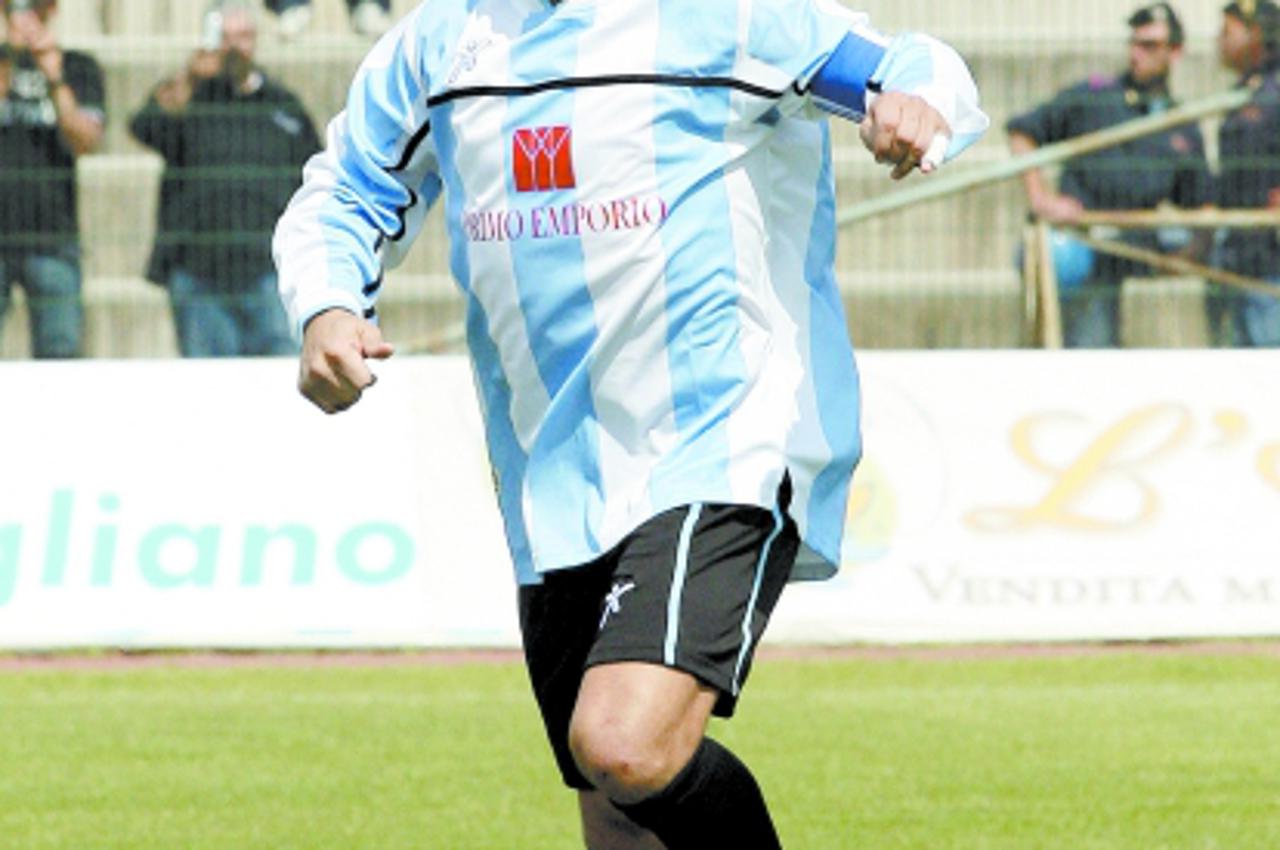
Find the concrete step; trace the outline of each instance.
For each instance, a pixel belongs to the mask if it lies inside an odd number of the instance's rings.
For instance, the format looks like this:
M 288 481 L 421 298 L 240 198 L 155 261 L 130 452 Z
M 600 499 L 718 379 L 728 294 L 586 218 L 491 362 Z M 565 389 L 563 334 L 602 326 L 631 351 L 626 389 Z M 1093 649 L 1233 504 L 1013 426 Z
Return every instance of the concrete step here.
M 839 256 L 861 267 L 892 269 L 901 267 L 960 268 L 989 268 L 1012 262 L 1014 244 L 1020 237 L 1024 205 L 1017 180 L 986 186 L 851 226 L 841 233 Z M 154 237 L 157 196 L 163 165 L 161 158 L 141 149 L 133 154 L 85 156 L 79 163 L 79 192 L 86 267 L 90 275 L 114 277 L 142 274 Z M 926 178 L 916 176 L 897 184 L 863 150 L 852 134 L 843 134 L 835 151 L 838 202 L 842 207 L 917 184 Z M 412 273 L 448 273 L 448 259 L 439 204 L 432 212 L 406 264 Z M 985 145 L 968 154 L 964 163 L 949 167 L 977 168 L 1006 156 L 997 145 Z
M 840 233 L 837 257 L 842 268 L 867 268 L 885 271 L 983 269 L 1011 266 L 1015 244 L 1020 237 L 1024 207 L 1017 182 L 1010 180 L 997 186 L 985 187 L 853 225 Z M 83 157 L 78 166 L 82 241 L 87 276 L 115 278 L 143 275 L 153 242 L 162 160 L 150 152 Z M 838 200 L 842 206 L 900 188 L 926 178 L 914 177 L 905 184 L 895 183 L 850 139 L 849 146 L 837 148 Z M 448 274 L 448 254 L 440 204 L 432 212 L 403 267 L 410 274 Z M 1005 155 L 996 147 L 988 146 L 974 151 L 969 168 Z
M 1112 0 L 1031 0 L 965 0 L 961 2 L 941 2 L 930 0 L 849 0 L 844 5 L 869 13 L 874 25 L 886 32 L 908 30 L 925 31 L 963 44 L 996 40 L 1035 44 L 1067 42 L 1111 43 L 1120 48 L 1128 34 L 1125 22 L 1138 2 L 1119 4 Z M 1185 1 L 1173 3 L 1186 29 L 1189 44 L 1210 43 L 1216 34 L 1220 23 L 1220 3 L 1202 3 Z
M 992 117 L 995 137 L 1003 144 L 1003 127 L 1008 118 L 1051 96 L 1055 91 L 1092 73 L 1113 72 L 1123 67 L 1123 60 L 1111 52 L 1092 49 L 1036 56 L 1021 45 L 1016 48 L 997 47 L 975 51 L 967 56 L 981 87 L 984 107 Z M 264 48 L 260 58 L 266 70 L 298 94 L 319 128 L 344 106 L 351 77 L 363 56 L 366 44 L 349 38 L 334 38 Z M 189 58 L 190 46 L 170 39 L 157 39 L 143 43 L 111 39 L 93 51 L 105 68 L 109 122 L 105 152 L 122 152 L 132 147 L 126 131 L 130 115 L 140 108 L 155 85 L 181 68 Z M 1189 54 L 1175 77 L 1175 90 L 1184 100 L 1224 89 L 1232 84 L 1231 76 L 1222 71 L 1211 51 Z
M 873 24 L 884 31 L 923 30 L 962 44 L 999 40 L 1024 43 L 1067 42 L 1122 43 L 1126 34 L 1124 23 L 1134 4 L 1119 6 L 1111 0 L 1079 0 L 1067 4 L 1058 0 L 966 0 L 962 3 L 940 3 L 935 0 L 859 0 L 845 4 L 870 14 Z M 188 35 L 194 38 L 206 3 L 201 0 L 60 0 L 59 28 L 67 39 L 106 33 L 119 36 Z M 1218 31 L 1221 3 L 1175 3 L 1192 44 L 1209 43 Z M 342 34 L 349 31 L 345 4 L 340 0 L 314 0 L 315 17 L 308 35 Z M 392 0 L 393 14 L 404 15 L 418 5 L 418 0 Z M 264 38 L 275 38 L 275 25 L 272 16 L 264 15 Z
M 185 62 L 193 45 L 202 3 L 197 0 L 62 0 L 61 26 L 69 42 L 91 49 L 106 66 L 110 117 L 105 155 L 84 158 L 80 164 L 82 224 L 91 305 L 90 348 L 100 356 L 133 356 L 174 351 L 165 293 L 140 281 L 152 241 L 161 162 L 127 137 L 127 121 L 155 83 Z M 1009 181 L 856 225 L 841 233 L 838 260 L 851 300 L 850 324 L 858 341 L 869 346 L 960 345 L 1017 345 L 1021 340 L 1021 295 L 1011 263 L 1025 208 L 1017 181 Z M 1032 11 L 1009 0 L 972 0 L 963 4 L 939 4 L 932 0 L 872 0 L 857 5 L 870 11 L 887 30 L 914 25 L 953 39 L 970 60 L 996 127 L 956 168 L 972 168 L 1005 157 L 1004 120 L 1089 72 L 1123 67 L 1124 11 L 1109 2 L 1040 3 Z M 318 0 L 316 27 L 297 43 L 279 43 L 266 18 L 261 58 L 270 71 L 299 92 L 320 125 L 342 105 L 351 74 L 369 46 L 347 30 L 341 0 Z M 852 126 L 835 121 L 835 156 L 841 206 L 901 189 L 861 149 Z M 1174 85 L 1187 98 L 1223 88 L 1231 81 L 1218 69 L 1211 42 L 1218 15 L 1216 6 L 1185 10 L 1193 37 Z M 397 279 L 442 279 L 447 272 L 447 253 L 437 209 Z M 1132 333 L 1139 339 L 1196 339 L 1197 295 L 1173 287 L 1170 304 L 1190 304 L 1176 331 L 1165 331 L 1172 314 L 1156 315 L 1157 330 L 1145 330 L 1136 311 Z M 432 336 L 440 323 L 414 306 L 417 288 L 408 285 L 404 311 L 393 303 L 384 318 L 403 338 Z M 0 356 L 19 356 L 26 348 L 16 315 L 10 315 Z M 1157 298 L 1158 287 L 1145 285 L 1137 300 Z M 407 0 L 396 5 L 402 12 L 415 4 Z
M 854 272 L 840 275 L 850 333 L 858 348 L 1018 348 L 1032 345 L 1026 298 L 1020 283 L 1009 269 L 995 268 L 954 273 L 924 272 L 906 273 Z M 166 292 L 137 277 L 131 278 L 89 278 L 85 283 L 86 343 L 89 356 L 101 358 L 161 358 L 178 356 Z M 442 276 L 392 273 L 378 307 L 385 335 L 405 354 L 462 350 L 463 303 L 451 280 Z M 1193 278 L 1153 278 L 1126 282 L 1122 292 L 1122 336 L 1127 347 L 1182 347 L 1208 344 L 1204 305 L 1205 284 Z M 25 306 L 20 291 L 0 333 L 0 359 L 24 359 L 29 351 Z
M 144 275 L 154 239 L 158 198 L 163 161 L 153 153 L 141 152 L 127 155 L 99 155 L 82 158 L 78 166 L 80 217 L 84 267 L 87 277 L 122 278 Z M 442 212 L 438 207 L 428 217 L 423 234 L 404 263 L 406 272 L 417 274 L 435 273 L 447 274 L 447 246 L 443 237 Z
M 970 0 L 964 3 L 940 4 L 930 0 L 871 0 L 851 5 L 867 11 L 884 30 L 924 29 L 955 42 L 969 61 L 982 88 L 985 106 L 999 128 L 1008 117 L 1089 73 L 1115 71 L 1125 66 L 1123 11 L 1108 0 L 1084 0 L 1070 4 L 1047 0 L 1032 6 L 1012 0 Z M 183 65 L 197 42 L 204 0 L 63 0 L 58 22 L 66 44 L 93 52 L 106 67 L 109 122 L 105 152 L 124 153 L 134 149 L 127 135 L 127 121 L 157 82 Z M 352 73 L 368 49 L 369 41 L 351 33 L 343 0 L 314 0 L 315 18 L 312 28 L 297 42 L 280 41 L 273 15 L 263 15 L 259 58 L 267 68 L 298 93 L 319 125 L 341 110 Z M 1175 73 L 1175 90 L 1185 98 L 1229 86 L 1232 78 L 1218 67 L 1214 39 L 1219 23 L 1218 5 L 1198 6 L 1182 4 L 1189 35 L 1186 57 Z M 396 0 L 392 9 L 398 16 L 416 8 L 416 0 Z
M 103 35 L 127 38 L 166 36 L 187 38 L 193 45 L 201 30 L 201 22 L 209 0 L 60 0 L 57 22 L 58 31 L 67 41 L 80 41 Z M 313 20 L 304 38 L 349 34 L 351 29 L 344 0 L 313 0 Z M 262 37 L 269 41 L 277 39 L 276 18 L 264 11 L 261 17 Z M 419 0 L 392 0 L 392 12 L 398 17 L 406 14 L 419 4 Z
M 83 290 L 85 309 L 85 343 L 87 356 L 98 358 L 163 358 L 179 356 L 167 291 L 136 275 L 132 277 L 86 277 Z M 409 353 L 456 348 L 461 339 L 457 331 L 463 316 L 463 303 L 451 279 L 441 276 L 394 273 L 388 276 L 387 288 L 379 303 L 380 320 L 388 337 Z M 29 353 L 28 316 L 22 290 L 15 289 L 13 308 L 0 324 L 0 359 L 24 359 Z

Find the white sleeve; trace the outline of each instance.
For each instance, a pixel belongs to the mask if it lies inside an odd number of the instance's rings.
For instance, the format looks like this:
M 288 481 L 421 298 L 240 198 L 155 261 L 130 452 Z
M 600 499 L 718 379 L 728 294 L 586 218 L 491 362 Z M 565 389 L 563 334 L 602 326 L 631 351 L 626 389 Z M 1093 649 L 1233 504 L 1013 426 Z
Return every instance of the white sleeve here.
M 325 150 L 313 157 L 304 168 L 304 181 L 276 227 L 273 249 L 279 274 L 280 293 L 296 335 L 312 316 L 335 306 L 376 321 L 375 303 L 382 285 L 384 267 L 397 265 L 419 230 L 426 213 L 442 191 L 426 107 L 427 82 L 421 69 L 416 15 L 410 15 L 379 40 L 356 73 L 345 109 L 328 126 Z

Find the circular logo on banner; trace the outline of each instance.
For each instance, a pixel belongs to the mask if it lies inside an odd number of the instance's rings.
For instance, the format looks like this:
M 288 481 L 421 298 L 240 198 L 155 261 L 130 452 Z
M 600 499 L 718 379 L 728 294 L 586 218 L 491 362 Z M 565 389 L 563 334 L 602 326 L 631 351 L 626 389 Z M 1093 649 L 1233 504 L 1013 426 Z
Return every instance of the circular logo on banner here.
M 865 565 L 881 559 L 889 551 L 893 537 L 899 526 L 899 514 L 898 497 L 890 477 L 875 460 L 863 460 L 858 467 L 850 493 L 842 557 L 843 565 L 847 567 Z
M 937 525 L 948 497 L 948 470 L 941 436 L 931 416 L 906 389 L 895 381 L 875 380 L 882 373 L 874 370 L 864 376 L 863 457 L 855 473 L 846 518 L 841 568 L 852 569 L 869 566 L 890 556 L 895 548 L 910 540 L 924 538 Z

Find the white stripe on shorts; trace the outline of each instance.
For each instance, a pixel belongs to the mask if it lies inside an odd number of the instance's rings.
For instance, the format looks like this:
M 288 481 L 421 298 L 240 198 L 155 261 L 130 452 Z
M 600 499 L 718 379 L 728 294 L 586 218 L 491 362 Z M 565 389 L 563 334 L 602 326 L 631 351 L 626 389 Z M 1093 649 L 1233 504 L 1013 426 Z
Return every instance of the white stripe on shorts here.
M 682 595 L 688 569 L 688 557 L 694 528 L 702 510 L 701 502 L 692 504 L 682 526 L 677 549 L 675 569 L 668 604 L 666 637 L 664 649 L 664 663 L 670 666 L 675 666 L 675 655 L 679 632 L 679 618 Z
M 754 612 L 761 587 L 767 561 L 772 544 L 783 529 L 783 518 L 780 510 L 776 505 L 773 509 L 774 528 L 765 542 L 757 566 L 752 591 L 743 620 L 742 629 L 743 642 L 739 654 L 732 682 L 732 695 L 738 696 L 741 686 L 741 675 L 751 644 L 751 630 Z

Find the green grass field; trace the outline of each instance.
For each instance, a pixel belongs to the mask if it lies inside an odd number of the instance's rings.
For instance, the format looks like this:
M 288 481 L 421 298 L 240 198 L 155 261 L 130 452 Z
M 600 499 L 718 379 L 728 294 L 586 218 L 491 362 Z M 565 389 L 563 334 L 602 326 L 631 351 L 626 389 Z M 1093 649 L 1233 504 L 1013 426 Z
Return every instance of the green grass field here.
M 803 661 L 764 658 L 758 665 L 737 718 L 714 731 L 756 767 L 789 850 L 906 850 L 1275 850 L 1280 847 L 1280 655 L 1107 653 L 1044 657 L 851 659 Z M 0 849 L 5 850 L 179 850 L 285 850 L 291 848 L 463 850 L 579 847 L 573 798 L 559 787 L 519 665 L 230 668 L 176 666 L 102 671 L 28 670 L 0 672 Z

